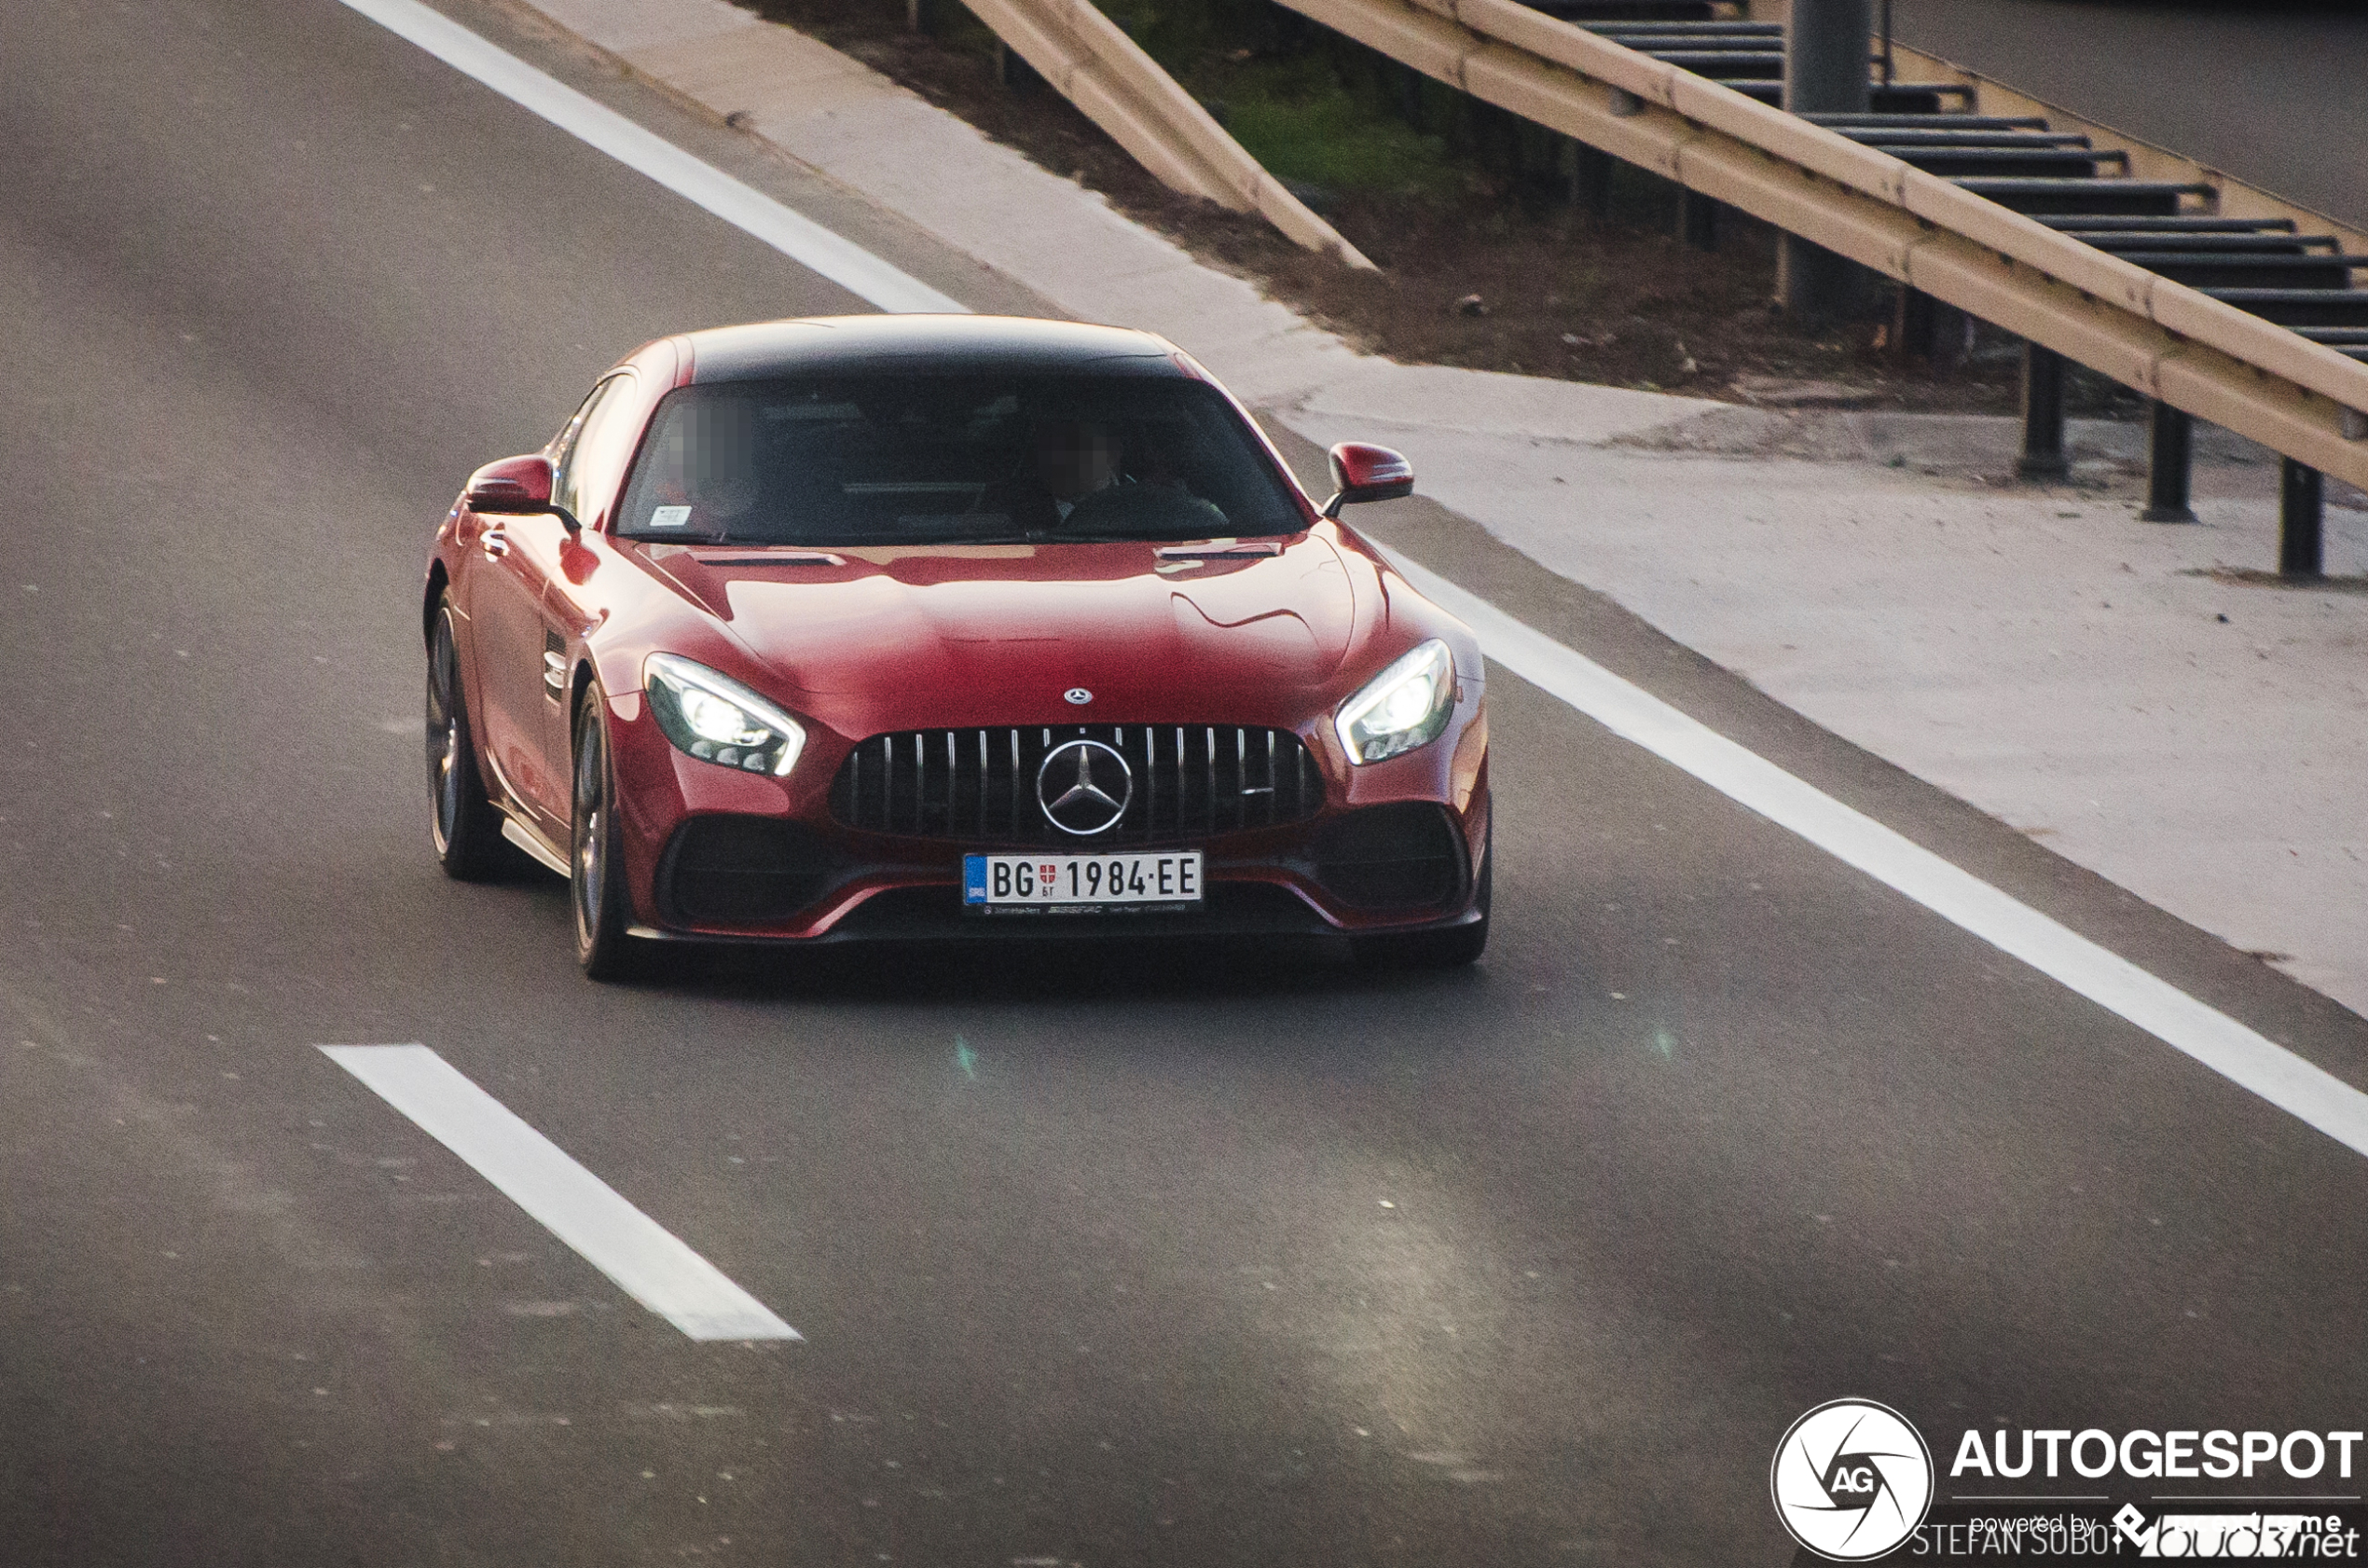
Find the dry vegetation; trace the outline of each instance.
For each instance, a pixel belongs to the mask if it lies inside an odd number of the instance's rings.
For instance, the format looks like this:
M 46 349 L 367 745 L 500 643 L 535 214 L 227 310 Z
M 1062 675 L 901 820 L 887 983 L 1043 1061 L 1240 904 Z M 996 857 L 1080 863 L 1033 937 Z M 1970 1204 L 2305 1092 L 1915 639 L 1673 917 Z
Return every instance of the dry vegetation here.
M 1358 273 L 1289 245 L 1264 224 L 1168 191 L 1014 59 L 1007 74 L 991 33 L 949 0 L 928 0 L 927 31 L 909 30 L 902 0 L 752 0 L 756 9 L 840 48 L 1048 168 L 1105 194 L 1121 209 L 1365 347 L 1403 361 L 1463 365 L 1752 402 L 2007 413 L 2015 403 L 2014 346 L 1983 332 L 1968 359 L 1941 371 L 1889 351 L 1888 306 L 1874 300 L 1865 320 L 1810 333 L 1769 308 L 1776 237 L 1763 225 L 1726 213 L 1716 252 L 1691 249 L 1674 237 L 1674 188 L 1637 170 L 1618 169 L 1606 217 L 1574 206 L 1550 141 L 1437 84 L 1412 84 L 1396 66 L 1260 0 L 1201 0 L 1146 18 L 1106 0 L 1109 11 L 1205 102 L 1265 165 L 1291 184 L 1383 270 Z M 2084 412 L 2117 403 L 2116 389 L 2078 377 L 2072 392 Z

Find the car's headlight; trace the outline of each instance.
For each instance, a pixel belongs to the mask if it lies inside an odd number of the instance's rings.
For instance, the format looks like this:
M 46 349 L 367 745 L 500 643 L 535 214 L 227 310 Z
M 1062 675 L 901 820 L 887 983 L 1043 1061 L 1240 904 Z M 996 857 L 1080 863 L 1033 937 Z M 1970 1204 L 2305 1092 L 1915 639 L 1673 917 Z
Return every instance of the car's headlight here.
M 686 658 L 655 653 L 645 661 L 644 684 L 655 722 L 672 744 L 695 758 L 750 772 L 785 777 L 796 763 L 805 738 L 804 727 L 775 705 L 737 682 Z
M 1455 681 L 1452 654 L 1443 640 L 1427 641 L 1394 662 L 1341 708 L 1335 722 L 1337 734 L 1352 762 L 1363 764 L 1411 751 L 1440 736 L 1454 703 Z

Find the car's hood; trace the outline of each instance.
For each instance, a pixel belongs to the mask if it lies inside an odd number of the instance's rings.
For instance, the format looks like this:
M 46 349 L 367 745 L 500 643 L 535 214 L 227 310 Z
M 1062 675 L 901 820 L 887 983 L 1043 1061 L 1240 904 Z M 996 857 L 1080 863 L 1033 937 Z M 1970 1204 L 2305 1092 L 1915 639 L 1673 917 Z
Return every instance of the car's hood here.
M 1012 722 L 1278 722 L 1264 715 L 1307 710 L 1336 678 L 1356 630 L 1356 595 L 1341 555 L 1319 534 L 1291 539 L 1276 554 L 1184 557 L 1149 543 L 843 548 L 805 557 L 755 551 L 657 547 L 650 562 L 690 605 L 715 618 L 757 661 L 771 690 L 848 732 Z

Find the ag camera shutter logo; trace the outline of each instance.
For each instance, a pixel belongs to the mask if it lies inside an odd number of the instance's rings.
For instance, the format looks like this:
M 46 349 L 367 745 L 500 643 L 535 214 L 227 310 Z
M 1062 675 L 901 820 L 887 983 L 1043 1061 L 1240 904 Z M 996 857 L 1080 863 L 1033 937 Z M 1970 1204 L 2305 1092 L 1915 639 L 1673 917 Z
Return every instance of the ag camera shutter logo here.
M 1798 1544 L 1829 1561 L 1859 1561 L 1879 1557 L 1903 1544 L 1923 1522 L 1933 1500 L 1934 1470 L 1929 1450 L 1914 1426 L 1890 1408 L 1865 1399 L 1840 1399 L 1817 1407 L 1796 1421 L 1779 1443 L 1770 1472 L 1771 1497 L 1782 1522 Z

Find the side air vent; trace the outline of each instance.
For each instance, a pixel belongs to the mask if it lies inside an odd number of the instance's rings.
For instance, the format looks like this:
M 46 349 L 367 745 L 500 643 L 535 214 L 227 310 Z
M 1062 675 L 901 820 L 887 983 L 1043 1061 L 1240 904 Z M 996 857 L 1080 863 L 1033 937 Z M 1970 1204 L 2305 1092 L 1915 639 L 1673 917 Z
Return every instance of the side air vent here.
M 1446 809 L 1427 803 L 1400 803 L 1351 812 L 1326 825 L 1315 844 L 1315 870 L 1318 882 L 1343 902 L 1359 909 L 1427 908 L 1446 903 L 1463 887 L 1465 851 Z
M 796 823 L 743 816 L 713 815 L 692 818 L 677 830 L 661 860 L 658 880 L 661 904 L 671 921 L 689 925 L 761 926 L 784 922 L 817 899 L 826 888 L 834 866 L 831 852 L 811 831 Z

